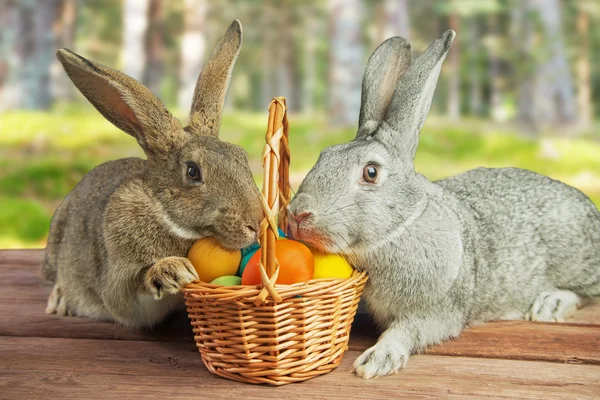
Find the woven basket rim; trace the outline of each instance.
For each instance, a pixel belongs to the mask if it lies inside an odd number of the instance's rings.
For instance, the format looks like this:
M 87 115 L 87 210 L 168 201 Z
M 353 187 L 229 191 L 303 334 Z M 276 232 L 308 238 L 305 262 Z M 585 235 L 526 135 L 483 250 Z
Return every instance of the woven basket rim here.
M 350 278 L 326 278 L 312 279 L 308 281 L 289 285 L 277 284 L 275 286 L 282 299 L 286 299 L 300 295 L 309 295 L 326 291 L 334 291 L 335 287 L 354 286 L 360 284 L 368 279 L 367 275 L 365 271 L 360 272 L 356 271 Z M 255 298 L 262 292 L 262 285 L 245 285 L 225 286 L 197 281 L 195 281 L 181 288 L 182 293 L 208 298 L 212 297 L 216 300 L 226 301 L 230 301 L 242 298 Z

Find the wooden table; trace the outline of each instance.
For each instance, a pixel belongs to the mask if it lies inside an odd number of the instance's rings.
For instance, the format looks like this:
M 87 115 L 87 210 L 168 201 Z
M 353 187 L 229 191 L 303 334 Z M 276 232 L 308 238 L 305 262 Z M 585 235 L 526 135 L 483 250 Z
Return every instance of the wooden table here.
M 351 364 L 360 353 L 376 341 L 374 328 L 365 317 L 356 318 L 349 349 L 340 367 L 330 374 L 301 383 L 275 388 L 237 383 L 213 376 L 205 368 L 198 353 L 185 315 L 175 315 L 153 331 L 140 332 L 112 324 L 80 318 L 49 316 L 43 313 L 50 288 L 38 277 L 43 251 L 0 250 L 0 399 L 144 398 L 276 399 L 280 398 L 367 399 L 422 398 L 498 398 L 585 399 L 600 398 L 600 301 L 596 300 L 565 323 L 497 322 L 470 328 L 457 340 L 432 348 L 424 355 L 413 356 L 404 370 L 394 376 L 365 381 L 350 373 Z

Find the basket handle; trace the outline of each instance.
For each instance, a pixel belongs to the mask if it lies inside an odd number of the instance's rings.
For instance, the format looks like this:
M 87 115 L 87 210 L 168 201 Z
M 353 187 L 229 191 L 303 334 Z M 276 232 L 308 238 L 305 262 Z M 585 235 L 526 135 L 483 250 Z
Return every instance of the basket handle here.
M 263 288 L 255 300 L 254 305 L 261 305 L 269 294 L 274 302 L 281 302 L 281 298 L 274 286 L 279 273 L 279 264 L 275 256 L 276 242 L 279 237 L 277 219 L 279 215 L 279 226 L 284 232 L 287 227 L 287 214 L 286 209 L 290 199 L 289 167 L 290 159 L 290 153 L 288 140 L 289 130 L 286 109 L 286 101 L 284 97 L 275 97 L 269 105 L 269 115 L 265 146 L 263 152 L 263 164 L 264 176 L 262 194 L 261 198 L 263 211 L 265 216 L 261 224 L 259 234 L 259 240 L 262 251 L 259 266 Z

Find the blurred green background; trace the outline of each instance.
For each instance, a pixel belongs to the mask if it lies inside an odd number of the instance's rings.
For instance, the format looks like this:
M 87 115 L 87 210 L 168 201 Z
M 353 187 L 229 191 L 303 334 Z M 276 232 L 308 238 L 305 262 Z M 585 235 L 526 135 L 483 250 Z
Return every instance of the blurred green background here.
M 134 139 L 107 123 L 74 88 L 54 58 L 55 49 L 65 46 L 90 59 L 124 71 L 152 89 L 184 123 L 195 82 L 203 62 L 233 18 L 240 19 L 244 27 L 244 45 L 235 69 L 222 123 L 221 138 L 241 145 L 248 151 L 255 176 L 260 182 L 260 158 L 266 126 L 266 108 L 272 96 L 285 95 L 290 108 L 291 178 L 296 188 L 324 146 L 349 140 L 355 135 L 362 73 L 368 56 L 383 39 L 396 34 L 410 38 L 415 57 L 447 28 L 455 29 L 458 35 L 442 71 L 431 112 L 423 130 L 416 163 L 418 170 L 433 180 L 479 166 L 516 166 L 540 172 L 578 187 L 600 205 L 600 136 L 597 123 L 600 92 L 600 51 L 600 1 L 522 0 L 375 0 L 284 1 L 132 0 L 81 1 L 73 0 L 0 0 L 0 248 L 44 247 L 51 217 L 55 208 L 86 172 L 104 161 L 129 156 L 143 156 Z

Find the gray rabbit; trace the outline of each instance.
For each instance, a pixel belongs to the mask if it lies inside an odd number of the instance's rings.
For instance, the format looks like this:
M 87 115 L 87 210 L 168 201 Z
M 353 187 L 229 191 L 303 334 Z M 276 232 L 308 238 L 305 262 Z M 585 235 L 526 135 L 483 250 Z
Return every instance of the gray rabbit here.
M 74 84 L 105 118 L 135 138 L 146 154 L 147 160 L 128 158 L 105 163 L 90 171 L 58 207 L 52 220 L 43 271 L 47 279 L 55 283 L 48 301 L 47 313 L 83 316 L 119 322 L 129 326 L 151 326 L 162 320 L 168 313 L 184 304 L 179 288 L 199 277 L 185 256 L 194 240 L 213 235 L 228 249 L 240 249 L 254 242 L 262 214 L 259 191 L 253 180 L 246 154 L 240 147 L 218 140 L 222 109 L 232 70 L 242 43 L 241 24 L 236 20 L 231 25 L 207 61 L 198 79 L 188 126 L 184 128 L 149 90 L 133 79 L 117 71 L 91 62 L 67 50 L 59 50 L 57 56 Z
M 411 64 L 410 44 L 398 36 L 385 41 L 370 57 L 363 80 L 359 128 L 355 139 L 351 142 L 326 148 L 301 185 L 289 208 L 292 235 L 323 250 L 343 254 L 356 265 L 367 271 L 370 277 L 364 295 L 368 309 L 383 332 L 377 343 L 361 355 L 353 364 L 356 374 L 366 379 L 395 373 L 405 365 L 411 353 L 456 336 L 468 325 L 494 319 L 529 319 L 539 321 L 559 321 L 582 304 L 583 298 L 600 294 L 600 214 L 594 204 L 579 190 L 536 173 L 514 168 L 492 169 L 480 168 L 433 183 L 415 171 L 414 162 L 420 132 L 430 107 L 440 69 L 455 36 L 454 31 L 448 31 Z

